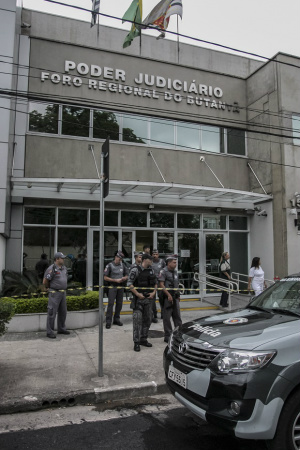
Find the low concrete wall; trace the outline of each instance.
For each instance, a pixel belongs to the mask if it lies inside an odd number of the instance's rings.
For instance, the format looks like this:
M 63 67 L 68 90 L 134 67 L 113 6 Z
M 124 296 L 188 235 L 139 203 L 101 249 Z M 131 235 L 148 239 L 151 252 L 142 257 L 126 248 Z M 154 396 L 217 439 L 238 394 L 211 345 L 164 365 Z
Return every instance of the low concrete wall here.
M 47 313 L 37 313 L 35 314 L 16 314 L 11 320 L 7 326 L 8 332 L 25 332 L 46 331 L 46 323 Z M 93 327 L 99 324 L 99 312 L 98 308 L 93 310 L 79 311 L 71 311 L 67 313 L 66 325 L 67 329 L 77 329 Z

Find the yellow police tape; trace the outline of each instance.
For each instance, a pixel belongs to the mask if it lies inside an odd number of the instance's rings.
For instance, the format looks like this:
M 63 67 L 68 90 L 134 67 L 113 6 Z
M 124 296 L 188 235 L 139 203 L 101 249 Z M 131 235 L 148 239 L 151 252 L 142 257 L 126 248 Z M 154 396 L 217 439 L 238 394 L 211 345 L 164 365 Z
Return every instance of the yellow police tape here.
M 43 295 L 44 297 L 50 293 L 61 292 L 69 292 L 81 290 L 87 291 L 86 290 L 94 291 L 94 288 L 99 289 L 122 289 L 130 291 L 130 287 L 124 286 L 103 286 L 95 285 L 93 286 L 79 287 L 56 290 L 47 289 L 46 291 L 42 291 L 38 293 L 25 294 L 15 295 L 8 297 L 1 297 L 0 299 L 19 298 L 30 298 Z M 193 291 L 193 293 L 199 292 L 202 290 L 199 288 L 190 288 L 181 287 L 177 288 L 156 288 L 156 290 L 159 291 L 165 290 L 168 291 Z M 201 291 L 209 291 L 210 293 L 217 292 L 222 292 L 222 289 L 204 289 Z M 239 291 L 232 290 L 233 293 L 255 292 L 251 290 L 237 290 Z M 145 287 L 135 287 L 135 289 L 146 290 L 154 290 L 155 288 Z

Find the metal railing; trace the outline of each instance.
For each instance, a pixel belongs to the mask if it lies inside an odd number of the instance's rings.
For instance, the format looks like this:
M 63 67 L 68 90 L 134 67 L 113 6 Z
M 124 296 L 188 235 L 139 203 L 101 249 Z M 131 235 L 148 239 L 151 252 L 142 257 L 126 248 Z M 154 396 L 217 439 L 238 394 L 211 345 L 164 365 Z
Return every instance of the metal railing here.
M 205 273 L 201 273 L 195 272 L 194 275 L 194 280 L 200 284 L 205 284 L 205 286 L 209 286 L 228 293 L 228 300 L 229 310 L 231 310 L 231 294 L 234 292 L 238 292 L 238 285 L 235 281 L 231 280 L 226 280 L 222 278 L 213 276 Z M 221 280 L 221 284 L 214 283 L 214 281 L 218 281 L 220 283 Z M 201 296 L 201 302 L 202 300 L 202 294 Z M 213 281 L 208 281 L 211 280 Z
M 242 292 L 248 293 L 248 281 L 249 275 L 233 272 L 232 271 L 231 276 L 232 280 L 238 285 L 238 293 L 244 293 Z M 264 280 L 267 284 L 268 288 L 271 285 L 275 283 L 275 281 L 274 280 L 264 279 Z M 246 284 L 247 286 L 247 288 L 245 289 L 241 289 L 240 287 L 240 283 Z M 246 281 L 241 279 L 241 277 L 245 277 L 246 279 Z

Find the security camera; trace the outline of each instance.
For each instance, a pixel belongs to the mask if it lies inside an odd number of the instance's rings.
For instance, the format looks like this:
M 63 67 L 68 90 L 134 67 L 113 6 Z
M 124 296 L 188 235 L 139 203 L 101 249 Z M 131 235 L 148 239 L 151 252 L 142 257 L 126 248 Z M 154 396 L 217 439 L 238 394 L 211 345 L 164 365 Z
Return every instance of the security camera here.
M 31 25 L 25 22 L 22 22 L 21 27 L 22 28 L 31 28 Z
M 205 157 L 204 156 L 200 156 L 200 162 L 205 162 Z
M 254 209 L 254 210 L 258 212 L 262 210 L 263 209 L 259 206 L 255 206 Z
M 267 214 L 266 210 L 262 210 L 258 212 L 257 211 L 257 216 L 267 216 Z

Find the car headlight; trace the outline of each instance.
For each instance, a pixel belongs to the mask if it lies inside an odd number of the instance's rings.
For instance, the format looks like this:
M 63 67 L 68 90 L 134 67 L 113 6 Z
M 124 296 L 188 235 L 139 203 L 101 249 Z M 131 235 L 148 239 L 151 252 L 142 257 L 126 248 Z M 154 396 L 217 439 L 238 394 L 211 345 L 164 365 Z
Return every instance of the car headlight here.
M 232 372 L 245 372 L 254 371 L 260 369 L 266 365 L 275 355 L 277 351 L 249 351 L 229 349 L 221 353 L 213 362 L 210 367 L 210 368 L 216 372 L 225 374 Z

